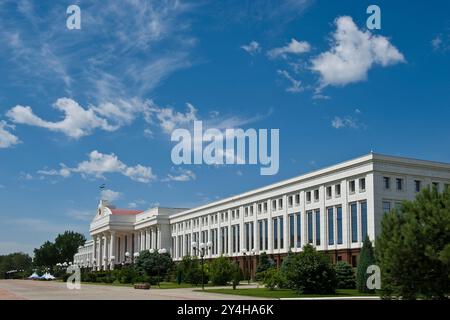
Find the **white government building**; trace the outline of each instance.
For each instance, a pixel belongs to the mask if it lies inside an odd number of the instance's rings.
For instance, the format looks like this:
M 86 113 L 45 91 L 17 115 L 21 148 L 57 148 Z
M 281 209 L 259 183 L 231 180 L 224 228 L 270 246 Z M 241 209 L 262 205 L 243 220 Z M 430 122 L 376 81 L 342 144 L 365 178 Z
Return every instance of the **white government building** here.
M 206 247 L 205 258 L 209 259 L 224 255 L 236 260 L 244 268 L 256 271 L 257 256 L 264 251 L 275 260 L 278 266 L 289 251 L 300 252 L 303 246 L 309 243 L 332 256 L 333 261 L 343 260 L 356 266 L 359 251 L 366 234 L 373 241 L 380 232 L 381 220 L 384 213 L 401 204 L 402 199 L 412 200 L 423 187 L 433 185 L 441 190 L 450 186 L 450 164 L 370 153 L 366 155 L 306 174 L 191 209 L 154 207 L 143 211 L 116 208 L 103 199 L 99 204 L 97 213 L 90 225 L 90 233 L 93 240 L 87 241 L 74 256 L 74 263 L 97 270 L 113 269 L 115 265 L 131 262 L 143 250 L 168 251 L 176 262 L 184 256 L 198 254 L 198 250 L 193 250 L 192 243 L 196 243 Z

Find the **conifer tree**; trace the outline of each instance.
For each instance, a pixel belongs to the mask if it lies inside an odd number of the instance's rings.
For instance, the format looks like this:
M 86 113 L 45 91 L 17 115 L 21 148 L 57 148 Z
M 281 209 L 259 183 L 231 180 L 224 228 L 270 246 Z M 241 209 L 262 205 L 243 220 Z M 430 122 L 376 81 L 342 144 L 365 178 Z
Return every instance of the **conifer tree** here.
M 366 236 L 360 253 L 359 258 L 357 269 L 357 287 L 358 291 L 362 293 L 366 293 L 373 292 L 373 290 L 370 290 L 367 286 L 367 280 L 370 275 L 371 274 L 367 274 L 367 270 L 369 266 L 375 264 L 375 257 L 373 247 L 371 242 L 368 236 Z

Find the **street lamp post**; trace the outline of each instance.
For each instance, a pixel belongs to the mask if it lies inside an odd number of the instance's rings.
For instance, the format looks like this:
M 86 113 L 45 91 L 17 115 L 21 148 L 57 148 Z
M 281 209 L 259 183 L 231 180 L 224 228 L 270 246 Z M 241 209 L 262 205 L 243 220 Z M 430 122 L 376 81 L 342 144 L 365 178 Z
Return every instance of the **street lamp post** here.
M 162 248 L 157 251 L 158 253 L 158 261 L 157 274 L 157 278 L 158 286 L 160 289 L 160 276 L 161 260 L 161 255 L 166 253 L 167 252 L 165 248 Z
M 242 250 L 244 266 L 244 277 L 247 277 L 248 279 L 248 274 L 247 257 L 247 251 L 245 248 L 243 249 Z
M 250 277 L 251 279 L 253 268 L 253 259 L 254 261 L 253 257 L 254 257 L 256 252 L 255 248 L 252 248 L 251 252 L 250 267 Z M 250 284 L 250 279 L 249 282 Z
M 208 241 L 206 244 L 204 243 L 197 244 L 197 242 L 192 242 L 192 249 L 193 247 L 195 254 L 197 250 L 200 250 L 201 265 L 202 275 L 202 290 L 204 290 L 204 257 L 208 249 L 209 250 L 212 246 L 212 242 Z

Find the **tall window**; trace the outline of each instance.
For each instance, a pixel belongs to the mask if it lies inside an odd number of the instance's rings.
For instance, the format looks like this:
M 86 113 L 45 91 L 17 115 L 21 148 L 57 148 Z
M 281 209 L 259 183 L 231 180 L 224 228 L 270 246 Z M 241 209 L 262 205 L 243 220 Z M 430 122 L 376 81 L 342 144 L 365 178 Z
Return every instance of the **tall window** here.
M 283 217 L 279 217 L 279 230 L 280 228 L 279 235 L 280 242 L 279 245 L 280 249 L 283 249 L 284 247 L 284 221 Z
M 231 228 L 232 234 L 232 251 L 233 253 L 236 252 L 236 226 L 232 226 Z
M 240 252 L 240 225 L 236 225 L 237 231 L 237 251 L 235 252 Z
M 358 242 L 358 232 L 357 228 L 358 224 L 357 215 L 357 205 L 356 203 L 352 203 L 350 206 L 351 218 L 351 235 L 352 241 L 353 243 Z
M 312 211 L 308 211 L 307 213 L 307 217 L 308 235 L 308 243 L 312 244 L 313 242 L 313 215 Z
M 367 202 L 362 202 L 361 205 L 361 219 L 362 237 L 362 241 L 364 240 L 366 236 L 368 231 L 367 220 Z
M 337 207 L 336 209 L 336 213 L 337 231 L 337 242 L 338 244 L 342 244 L 343 242 L 343 236 L 342 217 L 342 207 Z
M 297 224 L 296 222 L 297 228 L 297 243 L 296 247 L 299 248 L 301 247 L 301 215 L 302 214 L 298 213 L 296 215 Z
M 258 221 L 259 235 L 259 249 L 262 250 L 263 250 L 264 246 L 263 248 L 263 238 L 264 234 L 263 225 L 263 221 L 261 220 Z
M 249 249 L 253 249 L 255 248 L 254 239 L 254 222 L 251 222 L 250 225 L 250 238 L 251 248 Z
M 274 249 L 278 249 L 278 220 L 277 218 L 273 218 L 273 247 Z
M 316 210 L 315 213 L 315 220 L 316 240 L 316 244 L 318 247 L 321 243 L 320 232 L 320 210 Z
M 221 246 L 221 253 L 224 254 L 225 254 L 225 238 L 224 227 L 222 227 L 220 228 Z
M 265 237 L 264 248 L 266 250 L 268 250 L 268 219 L 264 219 L 264 231 L 265 235 L 264 239 Z
M 294 248 L 295 242 L 295 217 L 292 213 L 290 216 L 289 214 L 289 246 L 290 248 Z
M 250 249 L 250 225 L 249 223 L 245 223 L 245 247 L 248 252 Z
M 328 223 L 328 243 L 329 245 L 333 245 L 334 243 L 334 219 L 333 208 L 331 207 L 327 209 Z

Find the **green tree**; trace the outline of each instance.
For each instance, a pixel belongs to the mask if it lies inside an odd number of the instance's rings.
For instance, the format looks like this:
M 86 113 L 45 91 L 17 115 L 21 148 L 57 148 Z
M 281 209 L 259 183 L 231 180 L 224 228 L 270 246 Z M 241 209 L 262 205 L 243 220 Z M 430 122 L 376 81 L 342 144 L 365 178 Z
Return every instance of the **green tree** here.
M 36 267 L 51 267 L 55 265 L 59 262 L 61 261 L 59 257 L 59 252 L 54 243 L 50 242 L 51 241 L 46 241 L 42 246 L 41 244 L 40 248 L 34 249 L 34 259 L 33 261 Z
M 336 277 L 337 281 L 337 288 L 340 289 L 354 289 L 356 284 L 355 273 L 351 265 L 343 261 L 339 261 L 335 266 Z
M 73 260 L 73 257 L 78 250 L 78 247 L 84 245 L 87 240 L 83 234 L 71 231 L 66 231 L 62 234 L 58 234 L 55 240 L 55 246 L 58 251 L 59 258 L 58 262 L 71 261 Z
M 316 250 L 313 246 L 309 244 L 305 246 L 300 254 L 295 255 L 289 269 L 285 271 L 286 280 L 290 285 L 291 288 L 303 294 L 330 294 L 335 292 L 337 282 L 335 271 L 328 256 L 318 252 Z
M 356 282 L 357 290 L 362 293 L 366 293 L 373 292 L 373 290 L 370 290 L 367 286 L 367 280 L 370 275 L 367 272 L 368 267 L 375 264 L 375 257 L 373 247 L 371 241 L 367 235 L 364 241 L 362 248 L 360 252 L 358 264 L 357 269 Z
M 243 279 L 243 275 L 240 267 L 238 263 L 236 262 L 232 262 L 231 266 L 232 274 L 232 282 L 233 290 L 235 290 L 240 281 Z
M 273 259 L 269 258 L 269 257 L 266 252 L 262 252 L 259 256 L 258 264 L 256 270 L 256 279 L 258 280 L 262 280 L 263 272 L 271 268 L 275 267 L 275 263 Z
M 182 260 L 177 266 L 177 270 L 181 275 L 183 282 L 188 283 L 195 285 L 201 284 L 202 274 L 201 266 L 197 257 L 184 256 Z M 208 281 L 208 276 L 207 278 L 208 273 L 205 267 L 204 276 L 205 274 L 204 281 L 206 284 Z
M 32 266 L 32 258 L 27 254 L 18 252 L 2 256 L 0 256 L 0 278 L 4 278 L 6 276 L 6 272 L 15 270 L 18 271 L 8 275 L 8 277 L 22 278 L 26 275 L 28 275 L 31 270 Z
M 391 298 L 400 297 L 404 299 L 416 299 L 420 297 L 431 299 L 448 299 L 450 291 L 450 189 L 440 193 L 435 189 L 426 188 L 418 194 L 415 200 L 403 202 L 401 210 L 394 210 L 384 216 L 380 235 L 376 242 L 376 255 L 381 270 L 382 286 L 382 294 L 384 298 Z
M 157 282 L 159 283 L 161 278 L 165 277 L 172 268 L 173 266 L 173 262 L 169 253 L 165 253 L 151 252 L 146 250 L 140 252 L 139 256 L 136 260 L 135 266 L 138 271 L 147 276 L 156 278 Z
M 294 262 L 295 262 L 295 254 L 291 251 L 289 251 L 287 255 L 283 260 L 280 269 L 280 278 L 278 284 L 280 288 L 283 287 L 288 288 L 293 287 L 293 284 L 288 281 L 286 276 L 290 269 L 291 270 L 292 270 Z
M 283 287 L 284 281 L 283 276 L 281 271 L 275 268 L 271 268 L 263 272 L 263 283 L 269 290 L 273 290 L 277 287 L 279 288 Z
M 233 279 L 233 267 L 232 262 L 227 258 L 222 256 L 216 259 L 211 262 L 209 267 L 209 271 L 211 282 L 215 285 L 225 285 Z

